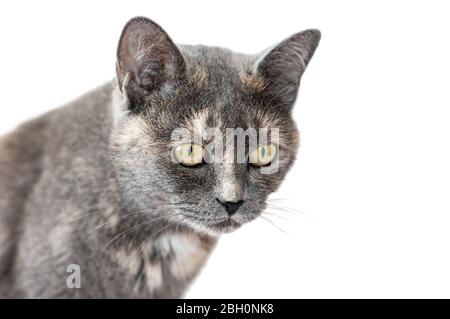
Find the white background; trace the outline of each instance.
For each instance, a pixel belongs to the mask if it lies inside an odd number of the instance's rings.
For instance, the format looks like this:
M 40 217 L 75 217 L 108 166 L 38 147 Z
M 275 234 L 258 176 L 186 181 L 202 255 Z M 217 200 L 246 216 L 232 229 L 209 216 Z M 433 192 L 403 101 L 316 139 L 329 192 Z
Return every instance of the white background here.
M 287 297 L 291 298 L 336 297 L 450 297 L 450 156 L 449 141 L 450 11 L 443 1 L 309 1 L 257 1 L 129 1 L 105 1 L 0 1 L 0 133 L 6 132 L 22 121 L 66 102 L 112 78 L 114 74 L 116 46 L 121 29 L 128 19 L 136 15 L 143 15 L 159 22 L 177 43 L 217 45 L 248 53 L 257 52 L 298 31 L 308 28 L 319 28 L 322 32 L 322 41 L 304 77 L 294 114 L 302 134 L 299 158 L 280 191 L 272 197 L 289 199 L 280 203 L 305 213 L 276 212 L 292 222 L 272 216 L 271 220 L 288 233 L 289 237 L 264 220 L 258 220 L 223 238 L 209 262 L 187 296 L 192 297 Z

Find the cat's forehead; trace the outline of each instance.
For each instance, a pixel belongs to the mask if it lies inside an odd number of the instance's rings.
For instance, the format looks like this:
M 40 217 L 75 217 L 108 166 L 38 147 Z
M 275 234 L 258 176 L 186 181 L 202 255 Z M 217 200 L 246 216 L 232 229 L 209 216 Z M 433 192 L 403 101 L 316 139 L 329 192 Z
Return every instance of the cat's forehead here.
M 208 126 L 223 127 L 271 125 L 280 116 L 268 109 L 264 109 L 264 101 L 255 98 L 264 89 L 266 82 L 262 77 L 254 74 L 253 69 L 255 61 L 255 57 L 249 55 L 238 53 L 222 48 L 202 46 L 182 46 L 181 49 L 186 60 L 188 68 L 188 77 L 191 85 L 184 89 L 195 92 L 193 98 L 188 100 L 194 101 L 192 105 L 187 105 L 187 111 L 184 118 L 184 123 L 188 126 Z
M 152 126 L 168 131 L 180 128 L 186 128 L 194 134 L 213 128 L 257 128 L 278 128 L 287 124 L 283 123 L 290 118 L 289 113 L 284 114 L 275 108 L 270 107 L 271 100 L 264 100 L 259 97 L 266 84 L 263 78 L 252 73 L 252 69 L 254 62 L 254 57 L 247 55 L 233 52 L 227 49 L 202 46 L 180 46 L 187 65 L 187 85 L 182 86 L 172 96 L 162 95 L 156 95 L 156 99 L 151 103 L 155 108 L 150 120 L 153 124 Z
M 187 128 L 191 133 L 198 134 L 204 134 L 206 130 L 211 129 L 243 128 L 244 129 L 253 128 L 257 129 L 262 128 L 279 128 L 284 125 L 286 125 L 285 118 L 281 117 L 275 113 L 266 112 L 258 109 L 251 109 L 251 107 L 247 107 L 239 113 L 234 113 L 225 109 L 218 110 L 213 108 L 207 108 L 199 110 L 195 110 L 182 120 L 182 127 Z
M 234 89 L 250 89 L 258 91 L 264 90 L 265 82 L 263 78 L 252 74 L 254 70 L 256 60 L 255 56 L 234 52 L 224 48 L 203 46 L 199 45 L 197 46 L 181 46 L 180 48 L 187 63 L 188 71 L 188 76 L 197 81 L 197 84 L 212 88 L 225 90 Z

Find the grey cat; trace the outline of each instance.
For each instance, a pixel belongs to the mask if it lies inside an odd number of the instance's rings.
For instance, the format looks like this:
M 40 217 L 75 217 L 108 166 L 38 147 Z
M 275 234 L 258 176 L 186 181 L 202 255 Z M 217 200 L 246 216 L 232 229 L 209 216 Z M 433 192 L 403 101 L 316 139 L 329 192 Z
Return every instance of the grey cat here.
M 128 21 L 121 36 L 117 53 L 117 78 L 69 104 L 28 122 L 0 138 L 0 297 L 12 298 L 181 298 L 206 261 L 221 234 L 228 232 L 258 217 L 265 208 L 267 196 L 276 190 L 294 161 L 298 143 L 298 134 L 291 116 L 301 77 L 320 40 L 320 32 L 314 29 L 300 32 L 258 55 L 246 55 L 215 47 L 176 45 L 159 25 L 146 18 L 140 17 Z M 178 144 L 171 135 L 178 127 L 192 131 L 203 130 L 209 127 L 224 128 L 279 128 L 278 169 L 274 174 L 261 174 L 261 168 L 271 161 L 272 146 L 262 146 L 252 161 L 231 163 L 206 161 L 207 152 L 200 143 Z M 211 144 L 224 143 L 217 137 Z M 245 149 L 251 159 L 251 149 Z

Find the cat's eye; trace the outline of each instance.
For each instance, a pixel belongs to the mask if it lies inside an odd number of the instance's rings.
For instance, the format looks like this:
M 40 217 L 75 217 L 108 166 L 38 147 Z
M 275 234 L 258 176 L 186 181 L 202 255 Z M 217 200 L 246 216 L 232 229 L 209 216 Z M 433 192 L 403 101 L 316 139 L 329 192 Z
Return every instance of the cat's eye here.
M 259 167 L 266 166 L 270 164 L 273 160 L 275 157 L 277 150 L 276 146 L 273 144 L 265 144 L 252 151 L 249 156 L 249 163 L 254 166 Z
M 196 166 L 203 163 L 204 154 L 205 152 L 203 146 L 193 143 L 183 144 L 175 147 L 174 152 L 175 158 L 177 162 L 185 166 L 192 167 Z

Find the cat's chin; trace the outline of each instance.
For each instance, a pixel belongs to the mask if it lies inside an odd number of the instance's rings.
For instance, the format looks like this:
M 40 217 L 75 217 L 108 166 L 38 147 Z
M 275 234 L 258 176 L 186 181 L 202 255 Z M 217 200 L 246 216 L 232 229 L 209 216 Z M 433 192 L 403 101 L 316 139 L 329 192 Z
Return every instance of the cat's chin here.
M 243 225 L 237 222 L 232 219 L 227 219 L 227 220 L 217 223 L 208 225 L 208 227 L 218 232 L 225 233 L 229 233 L 235 230 L 241 226 Z
M 218 237 L 223 234 L 230 233 L 234 231 L 243 225 L 231 219 L 228 219 L 218 223 L 204 224 L 198 223 L 194 221 L 190 221 L 186 220 L 185 223 L 191 230 L 202 235 L 206 235 L 212 237 Z

